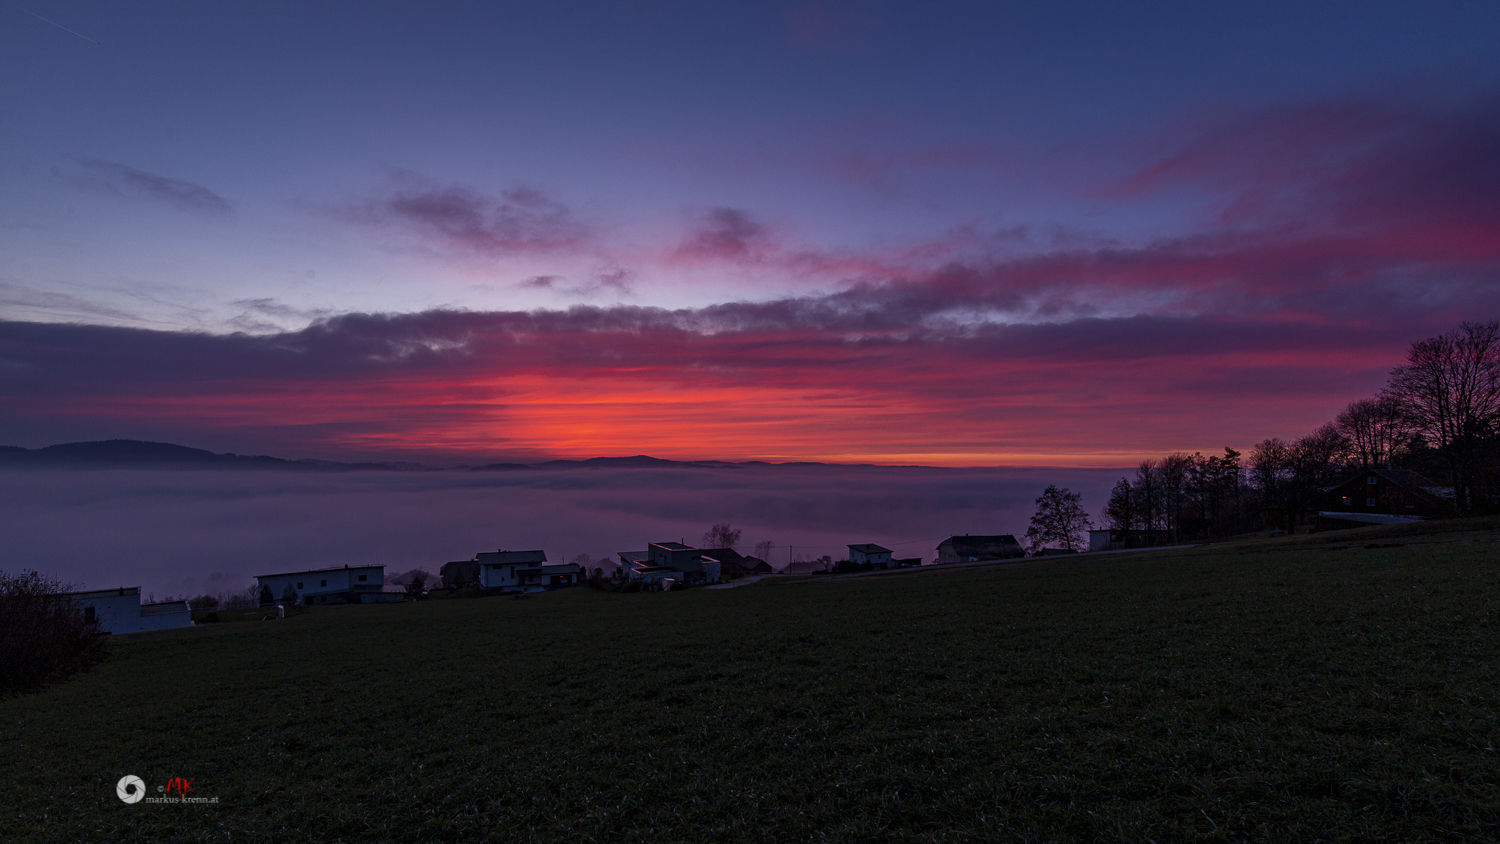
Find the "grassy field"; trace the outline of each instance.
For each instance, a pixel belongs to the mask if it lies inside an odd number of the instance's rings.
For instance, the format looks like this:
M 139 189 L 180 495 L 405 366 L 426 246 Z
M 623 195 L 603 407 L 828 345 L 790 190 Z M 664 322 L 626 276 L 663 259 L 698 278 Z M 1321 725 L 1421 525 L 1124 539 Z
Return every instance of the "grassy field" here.
M 0 702 L 1 839 L 9 841 L 859 841 L 1494 840 L 1500 827 L 1500 529 L 1485 521 L 1439 528 L 1377 529 L 1152 553 L 1066 559 L 1029 567 L 841 579 L 662 594 L 609 594 L 577 589 L 521 600 L 498 598 L 314 609 L 286 621 L 210 625 L 116 640 L 101 667 L 40 693 Z M 180 776 L 216 805 L 125 805 L 114 796 L 116 779 L 138 774 L 151 788 Z

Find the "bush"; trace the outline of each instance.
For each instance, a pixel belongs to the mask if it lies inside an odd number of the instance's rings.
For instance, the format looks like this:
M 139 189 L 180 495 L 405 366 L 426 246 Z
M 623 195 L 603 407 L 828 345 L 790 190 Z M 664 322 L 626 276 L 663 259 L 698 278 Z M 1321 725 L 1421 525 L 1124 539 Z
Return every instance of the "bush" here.
M 82 611 L 72 600 L 62 595 L 64 588 L 61 582 L 33 571 L 22 571 L 13 575 L 0 570 L 0 696 L 30 691 L 89 667 L 103 657 L 105 644 L 98 634 L 98 622 L 86 620 Z

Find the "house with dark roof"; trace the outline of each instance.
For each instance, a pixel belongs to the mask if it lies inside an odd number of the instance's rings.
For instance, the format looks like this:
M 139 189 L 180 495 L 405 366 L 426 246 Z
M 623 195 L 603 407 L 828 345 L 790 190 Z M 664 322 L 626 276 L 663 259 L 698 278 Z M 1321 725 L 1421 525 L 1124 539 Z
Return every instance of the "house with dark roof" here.
M 478 558 L 445 563 L 440 569 L 440 576 L 443 588 L 454 589 L 467 585 L 478 583 L 480 574 Z
M 937 547 L 938 563 L 951 563 L 984 561 L 1024 557 L 1026 552 L 1013 535 L 955 535 L 945 540 Z
M 880 569 L 893 567 L 891 550 L 875 544 L 865 543 L 848 545 L 849 553 L 848 561 L 857 566 L 867 565 Z
M 1325 529 L 1363 524 L 1386 524 L 1421 520 L 1453 512 L 1453 489 L 1440 486 L 1414 472 L 1389 468 L 1372 468 L 1324 491 L 1323 508 L 1318 512 L 1317 525 Z

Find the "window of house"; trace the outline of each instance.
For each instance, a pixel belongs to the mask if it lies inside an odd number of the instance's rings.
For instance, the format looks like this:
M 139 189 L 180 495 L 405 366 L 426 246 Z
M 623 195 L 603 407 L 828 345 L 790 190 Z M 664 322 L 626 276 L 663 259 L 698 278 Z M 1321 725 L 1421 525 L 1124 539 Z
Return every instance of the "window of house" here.
M 305 587 L 304 586 L 303 582 L 297 582 L 296 587 L 297 589 L 301 589 Z
M 84 608 L 84 617 L 86 622 L 92 624 L 97 620 L 96 608 L 92 606 L 88 606 Z
M 363 582 L 367 581 L 367 575 L 359 575 L 358 577 L 358 581 Z
M 1351 496 L 1343 496 L 1342 501 L 1343 505 L 1347 506 L 1351 505 Z
M 1372 507 L 1376 506 L 1376 499 L 1372 497 L 1366 499 L 1366 507 Z
M 327 586 L 327 580 L 325 579 L 320 581 L 320 586 L 325 587 Z
M 1372 476 L 1367 477 L 1367 485 L 1373 485 L 1377 483 L 1377 476 L 1372 475 Z

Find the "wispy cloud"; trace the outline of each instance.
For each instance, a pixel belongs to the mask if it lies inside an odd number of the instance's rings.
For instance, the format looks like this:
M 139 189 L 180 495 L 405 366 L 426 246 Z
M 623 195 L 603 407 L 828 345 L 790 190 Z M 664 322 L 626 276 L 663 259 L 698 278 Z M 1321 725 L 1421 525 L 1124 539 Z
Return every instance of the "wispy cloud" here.
M 226 214 L 232 210 L 231 203 L 211 190 L 194 182 L 151 173 L 120 163 L 82 157 L 78 162 L 83 171 L 74 178 L 80 183 L 94 189 L 132 198 L 163 203 L 185 211 L 210 214 Z
M 494 257 L 530 253 L 543 253 L 574 250 L 584 246 L 590 234 L 585 226 L 574 218 L 569 207 L 536 189 L 523 186 L 509 188 L 496 197 L 465 186 L 433 186 L 417 175 L 403 170 L 397 174 L 398 187 L 383 196 L 345 209 L 344 215 L 362 223 L 400 230 L 440 248 Z

